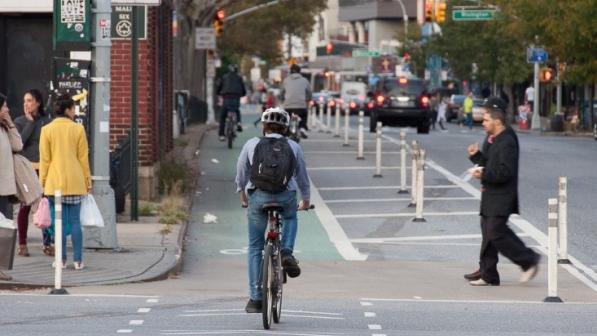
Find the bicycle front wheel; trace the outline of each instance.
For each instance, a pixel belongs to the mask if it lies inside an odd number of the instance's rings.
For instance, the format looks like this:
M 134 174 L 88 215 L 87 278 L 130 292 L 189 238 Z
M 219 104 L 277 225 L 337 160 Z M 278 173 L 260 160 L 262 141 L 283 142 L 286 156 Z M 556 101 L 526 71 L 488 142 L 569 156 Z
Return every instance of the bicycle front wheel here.
M 275 294 L 273 290 L 274 288 L 274 279 L 272 251 L 272 247 L 269 243 L 264 250 L 262 272 L 262 316 L 264 329 L 270 329 L 270 325 L 271 326 L 274 308 L 274 298 Z

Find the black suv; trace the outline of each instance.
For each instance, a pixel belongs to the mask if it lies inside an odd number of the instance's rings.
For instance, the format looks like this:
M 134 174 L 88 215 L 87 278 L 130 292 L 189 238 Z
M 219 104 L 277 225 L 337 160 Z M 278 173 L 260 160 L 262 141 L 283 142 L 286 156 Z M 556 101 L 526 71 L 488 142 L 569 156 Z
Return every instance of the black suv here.
M 374 92 L 371 93 L 375 101 L 375 107 L 372 109 L 370 117 L 370 132 L 375 132 L 377 122 L 380 121 L 383 125 L 407 127 L 417 127 L 417 133 L 429 133 L 430 124 L 430 120 L 432 113 L 430 106 L 429 95 L 426 89 L 425 83 L 420 79 L 401 77 L 386 77 L 381 79 L 377 84 Z

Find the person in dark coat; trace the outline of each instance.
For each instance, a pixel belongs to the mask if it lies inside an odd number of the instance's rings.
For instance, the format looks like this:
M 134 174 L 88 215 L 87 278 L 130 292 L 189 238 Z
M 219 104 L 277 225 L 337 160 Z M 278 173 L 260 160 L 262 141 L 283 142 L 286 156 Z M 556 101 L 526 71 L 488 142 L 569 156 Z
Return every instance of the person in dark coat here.
M 526 246 L 518 236 L 507 225 L 510 214 L 519 214 L 518 185 L 519 145 L 516 133 L 506 124 L 506 104 L 501 98 L 491 97 L 483 104 L 486 109 L 483 120 L 483 127 L 487 134 L 481 151 L 477 142 L 468 147 L 468 151 L 471 161 L 479 166 L 471 175 L 481 181 L 482 191 L 480 211 L 481 220 L 482 240 L 480 251 L 480 269 L 469 283 L 474 286 L 500 285 L 500 278 L 497 270 L 498 252 L 505 256 L 524 270 L 519 282 L 528 282 L 537 274 L 540 257 L 536 252 Z
M 247 94 L 243 79 L 238 73 L 238 68 L 234 63 L 229 66 L 229 72 L 224 75 L 217 88 L 217 94 L 223 97 L 223 107 L 220 115 L 219 132 L 219 141 L 225 141 L 225 124 L 228 112 L 232 112 L 236 113 L 237 119 L 237 131 L 242 132 L 240 108 L 240 99 Z

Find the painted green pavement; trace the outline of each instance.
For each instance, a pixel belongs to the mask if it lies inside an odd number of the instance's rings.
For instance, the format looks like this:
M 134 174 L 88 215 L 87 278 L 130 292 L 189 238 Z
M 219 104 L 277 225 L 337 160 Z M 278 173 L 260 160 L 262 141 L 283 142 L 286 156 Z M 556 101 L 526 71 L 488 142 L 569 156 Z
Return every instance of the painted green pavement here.
M 196 243 L 200 245 L 199 254 L 203 256 L 233 258 L 246 258 L 247 237 L 246 210 L 241 208 L 238 195 L 235 191 L 234 182 L 237 158 L 244 143 L 252 137 L 261 135 L 259 130 L 251 126 L 246 128 L 244 132 L 240 133 L 234 144 L 233 149 L 228 149 L 225 142 L 217 141 L 217 130 L 209 131 L 202 144 L 198 162 L 202 175 L 199 180 L 197 191 L 192 213 L 193 217 L 193 224 L 190 229 L 190 239 L 197 239 Z M 342 260 L 314 211 L 301 212 L 299 214 L 299 229 L 295 246 L 296 257 L 303 260 Z M 217 223 L 204 223 L 204 216 L 208 213 L 217 217 Z

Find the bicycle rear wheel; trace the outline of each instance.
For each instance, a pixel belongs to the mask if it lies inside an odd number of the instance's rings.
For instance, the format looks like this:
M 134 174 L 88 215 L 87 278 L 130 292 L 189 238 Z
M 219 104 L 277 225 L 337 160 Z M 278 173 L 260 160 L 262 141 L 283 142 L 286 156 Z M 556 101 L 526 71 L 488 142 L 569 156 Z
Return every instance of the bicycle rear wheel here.
M 272 252 L 272 245 L 268 244 L 264 250 L 262 272 L 262 317 L 264 329 L 270 329 L 272 321 L 274 306 L 273 307 L 275 294 L 274 291 L 274 278 Z
M 283 281 L 284 273 L 281 263 L 281 258 L 280 249 L 277 245 L 276 252 L 273 256 L 274 275 L 275 279 L 274 283 L 273 294 L 274 301 L 273 302 L 273 320 L 275 323 L 279 323 L 281 315 L 282 309 L 283 285 Z

